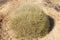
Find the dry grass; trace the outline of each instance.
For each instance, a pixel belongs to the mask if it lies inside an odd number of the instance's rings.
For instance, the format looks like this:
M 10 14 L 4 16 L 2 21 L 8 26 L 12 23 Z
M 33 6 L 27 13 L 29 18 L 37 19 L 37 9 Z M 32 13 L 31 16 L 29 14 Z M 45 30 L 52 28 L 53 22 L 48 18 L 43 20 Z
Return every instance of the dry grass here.
M 8 22 L 11 22 L 9 24 L 11 25 L 8 25 L 10 29 L 11 28 L 15 33 L 15 35 L 16 33 L 18 38 L 23 37 L 32 37 L 32 38 L 36 37 L 36 38 L 44 36 L 47 34 L 50 26 L 49 24 L 49 20 L 47 16 L 43 11 L 44 10 L 40 9 L 41 8 L 35 5 L 27 5 L 21 8 L 16 12 L 12 13 Z M 8 16 L 9 16 L 9 15 L 8 14 Z
M 41 0 L 30 0 L 30 1 L 28 1 L 28 3 L 34 3 L 34 4 L 41 5 L 43 9 L 46 12 L 47 15 L 51 16 L 54 19 L 54 22 L 55 22 L 53 30 L 43 38 L 38 38 L 39 40 L 60 40 L 60 19 L 59 18 L 60 17 L 60 12 L 55 10 L 54 8 L 52 8 L 42 5 L 41 4 L 43 4 L 43 2 L 41 2 Z M 0 13 L 1 15 L 6 15 L 7 13 L 10 13 L 13 10 L 19 6 L 21 6 L 21 4 L 25 4 L 27 1 L 26 0 L 18 0 L 16 1 L 16 0 L 13 0 L 4 4 L 2 7 L 0 7 Z M 60 1 L 59 0 L 51 0 L 53 4 L 59 4 L 60 5 Z M 14 39 L 15 40 L 14 38 L 13 39 L 11 38 L 11 34 L 10 37 L 9 36 L 6 36 L 4 37 L 5 38 L 5 40 L 9 40 L 9 39 L 11 40 L 12 39 L 13 40 Z M 4 27 L 2 26 L 4 30 L 5 30 L 6 27 Z M 7 33 L 7 31 L 4 32 Z M 4 39 L 1 39 L 1 40 L 4 40 Z M 40 3 L 42 3 L 40 4 Z M 8 14 L 8 15 L 10 15 Z M 49 5 L 49 4 L 48 4 Z M 6 20 L 5 20 L 6 21 Z M 7 35 L 7 34 L 6 34 Z M 9 35 L 9 34 L 8 34 Z M 4 35 L 3 36 L 4 36 Z

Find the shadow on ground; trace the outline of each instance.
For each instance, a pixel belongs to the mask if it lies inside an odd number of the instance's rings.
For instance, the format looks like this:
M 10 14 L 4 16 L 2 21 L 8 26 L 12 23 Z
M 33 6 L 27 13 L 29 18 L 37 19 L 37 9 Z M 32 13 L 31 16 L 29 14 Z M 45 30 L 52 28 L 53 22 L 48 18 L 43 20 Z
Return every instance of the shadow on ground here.
M 50 25 L 48 32 L 45 36 L 42 37 L 42 38 L 49 34 L 53 29 L 54 27 L 54 19 L 52 17 L 48 16 L 48 18 Z
M 50 23 L 50 27 L 48 31 L 49 31 L 49 32 L 53 30 L 54 26 L 54 19 L 52 17 L 48 16 L 49 21 Z

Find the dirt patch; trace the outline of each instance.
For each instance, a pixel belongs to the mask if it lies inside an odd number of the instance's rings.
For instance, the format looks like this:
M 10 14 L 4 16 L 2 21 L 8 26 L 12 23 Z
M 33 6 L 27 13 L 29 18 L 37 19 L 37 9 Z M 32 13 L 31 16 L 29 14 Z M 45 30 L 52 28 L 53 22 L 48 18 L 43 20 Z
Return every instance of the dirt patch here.
M 27 0 L 12 0 L 7 2 L 7 3 L 3 2 L 2 6 L 0 6 L 0 14 L 3 15 L 4 17 L 17 8 L 16 8 L 19 7 L 20 5 L 25 4 L 27 2 L 27 3 L 32 3 L 39 5 L 43 8 L 43 10 L 46 12 L 47 15 L 48 15 L 54 19 L 54 26 L 53 29 L 49 32 L 50 33 L 45 36 L 45 37 L 42 38 L 38 38 L 38 40 L 60 40 L 60 19 L 59 18 L 60 17 L 60 5 L 59 2 L 56 1 L 54 0 L 53 1 L 51 0 L 52 4 L 50 3 L 49 4 L 47 3 L 47 4 L 43 4 L 47 2 L 44 2 L 45 0 L 42 1 L 42 0 L 30 0 L 30 1 L 27 1 Z M 2 26 L 3 29 L 2 31 L 2 34 L 3 35 L 1 40 L 13 40 L 11 37 L 11 35 L 8 34 L 8 30 L 6 30 L 6 27 L 4 27 Z M 57 6 L 57 4 L 59 5 Z M 54 4 L 55 6 L 53 6 Z M 54 7 L 56 7 L 54 8 Z M 58 0 L 59 1 L 59 0 Z M 4 35 L 3 34 L 4 34 Z M 8 34 L 8 35 L 7 34 Z M 0 37 L 1 37 L 1 36 Z M 14 40 L 15 40 L 15 39 Z

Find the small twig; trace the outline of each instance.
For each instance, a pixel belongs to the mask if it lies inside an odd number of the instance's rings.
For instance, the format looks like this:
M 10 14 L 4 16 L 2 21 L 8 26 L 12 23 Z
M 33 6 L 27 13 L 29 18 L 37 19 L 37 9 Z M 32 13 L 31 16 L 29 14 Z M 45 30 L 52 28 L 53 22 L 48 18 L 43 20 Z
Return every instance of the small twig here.
M 57 4 L 54 8 L 56 11 L 60 11 L 60 5 Z

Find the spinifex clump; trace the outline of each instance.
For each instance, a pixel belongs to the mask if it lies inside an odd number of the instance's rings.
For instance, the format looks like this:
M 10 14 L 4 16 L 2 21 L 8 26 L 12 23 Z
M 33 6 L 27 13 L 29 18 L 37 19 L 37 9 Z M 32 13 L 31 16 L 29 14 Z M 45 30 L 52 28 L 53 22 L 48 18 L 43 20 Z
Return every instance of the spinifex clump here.
M 50 26 L 49 21 L 47 15 L 42 11 L 44 10 L 40 9 L 41 8 L 36 5 L 27 5 L 25 6 L 24 6 L 18 10 L 12 15 L 11 14 L 10 21 L 10 28 L 14 31 L 16 38 L 25 37 L 30 37 L 34 38 L 41 37 L 47 34 L 48 32 L 48 30 Z

